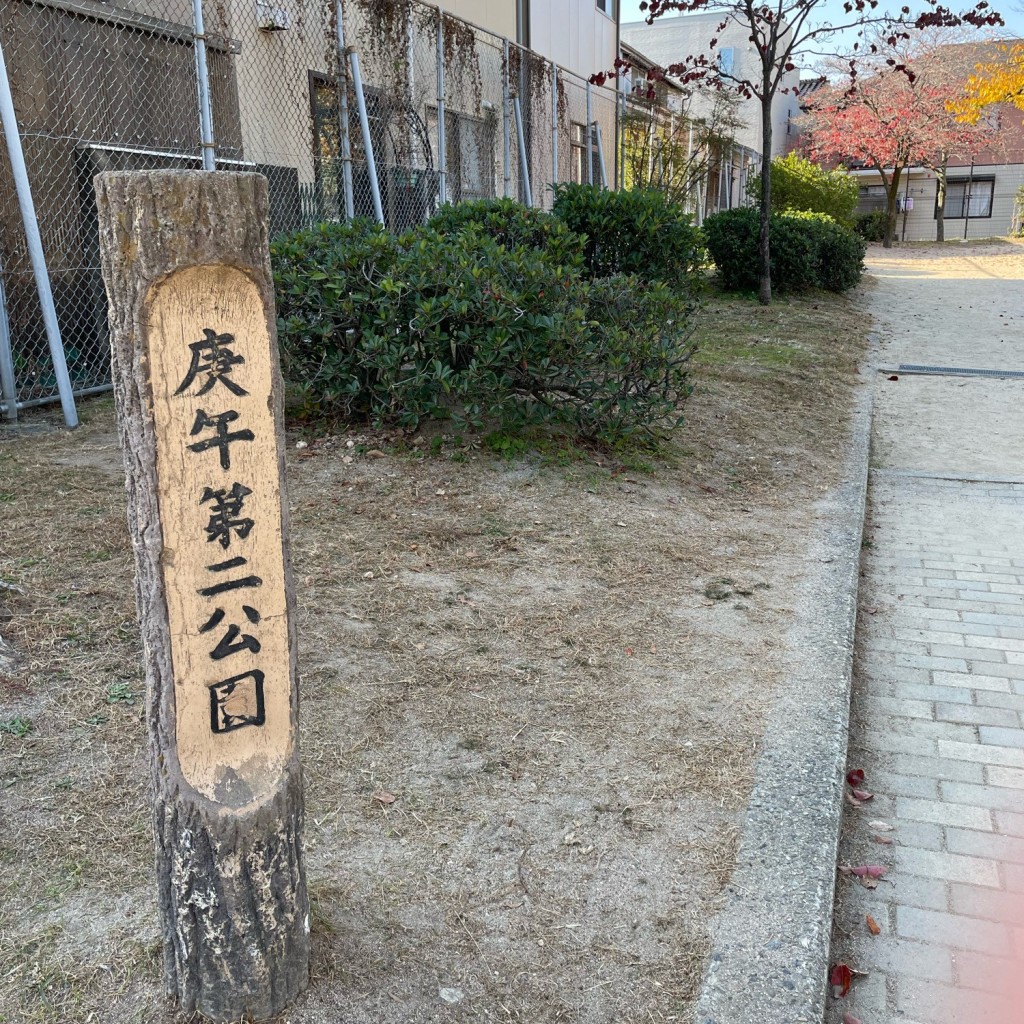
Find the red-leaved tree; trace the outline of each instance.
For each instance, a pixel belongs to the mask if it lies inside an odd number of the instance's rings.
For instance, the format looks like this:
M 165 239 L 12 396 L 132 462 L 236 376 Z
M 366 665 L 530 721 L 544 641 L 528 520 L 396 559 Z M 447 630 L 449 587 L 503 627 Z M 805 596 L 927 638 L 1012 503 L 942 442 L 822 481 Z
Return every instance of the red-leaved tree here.
M 667 74 L 687 82 L 730 90 L 745 98 L 756 97 L 761 109 L 760 245 L 759 298 L 764 305 L 771 301 L 770 258 L 770 167 L 772 152 L 772 108 L 775 97 L 787 88 L 783 80 L 801 61 L 836 54 L 836 50 L 851 34 L 863 38 L 867 32 L 879 32 L 890 46 L 911 37 L 911 33 L 935 27 L 1003 25 L 1002 16 L 991 10 L 988 0 L 980 0 L 971 8 L 957 12 L 934 0 L 925 0 L 917 13 L 903 5 L 896 14 L 879 10 L 880 0 L 844 0 L 844 15 L 833 20 L 823 11 L 827 0 L 775 0 L 758 4 L 755 0 L 645 0 L 640 5 L 649 23 L 669 12 L 713 12 L 721 15 L 716 34 L 698 54 L 680 54 L 677 62 L 647 72 L 652 81 Z M 733 24 L 740 27 L 756 50 L 755 74 L 746 77 L 739 68 L 735 74 L 719 62 L 716 55 L 717 37 Z M 619 58 L 613 70 L 593 76 L 592 80 L 601 83 L 629 68 L 629 63 Z M 856 54 L 847 61 L 848 75 L 856 82 L 858 58 Z
M 986 123 L 969 124 L 959 121 L 948 109 L 950 97 L 961 92 L 966 84 L 967 70 L 961 67 L 964 48 L 940 43 L 936 45 L 894 48 L 879 47 L 877 55 L 861 63 L 860 73 L 854 81 L 815 94 L 802 121 L 810 154 L 817 160 L 863 164 L 876 170 L 884 186 L 886 198 L 886 229 L 883 245 L 890 247 L 895 236 L 901 178 L 910 166 L 919 165 L 933 169 L 938 177 L 939 207 L 936 237 L 941 241 L 946 169 L 951 156 L 971 156 L 993 143 L 994 130 Z

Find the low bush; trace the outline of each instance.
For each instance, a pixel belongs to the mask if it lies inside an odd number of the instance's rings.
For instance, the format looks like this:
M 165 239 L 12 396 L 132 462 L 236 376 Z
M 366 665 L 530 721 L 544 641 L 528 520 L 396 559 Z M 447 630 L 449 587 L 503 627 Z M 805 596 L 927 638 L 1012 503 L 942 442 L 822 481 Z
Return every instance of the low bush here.
M 446 204 L 430 219 L 427 226 L 442 235 L 454 236 L 471 227 L 507 248 L 526 247 L 543 252 L 547 260 L 557 265 L 572 267 L 582 267 L 585 240 L 575 233 L 564 220 L 550 213 L 526 206 L 510 198 L 497 198 Z
M 370 225 L 322 226 L 276 240 L 271 251 L 278 306 L 279 339 L 291 410 L 307 417 L 360 418 L 412 427 L 425 418 L 454 419 L 463 426 L 509 429 L 544 423 L 559 423 L 581 434 L 615 440 L 640 429 L 676 425 L 690 388 L 687 380 L 691 306 L 665 285 L 622 275 L 594 281 L 530 243 L 503 245 L 477 221 L 469 220 L 459 229 L 449 221 L 444 233 L 429 225 L 398 238 Z
M 770 167 L 771 185 L 771 209 L 776 212 L 796 211 L 826 214 L 842 224 L 851 226 L 859 197 L 858 182 L 843 169 L 829 170 L 795 153 L 772 159 Z M 760 177 L 751 177 L 747 184 L 747 193 L 756 201 L 760 196 Z
M 662 281 L 677 289 L 691 290 L 696 287 L 703 258 L 700 234 L 691 217 L 657 190 L 613 191 L 591 185 L 563 183 L 555 186 L 553 213 L 564 220 L 572 231 L 585 237 L 584 262 L 590 276 L 599 278 L 621 273 L 634 274 L 648 281 Z
M 864 242 L 854 232 L 824 214 L 792 212 L 772 214 L 770 231 L 772 287 L 780 292 L 822 288 L 834 291 L 842 291 L 857 284 L 863 270 Z M 758 288 L 760 263 L 759 246 L 760 226 L 758 209 L 749 207 L 723 211 L 706 218 L 703 229 L 708 249 L 715 264 L 722 287 L 731 291 L 754 291 Z
M 854 229 L 859 236 L 869 242 L 883 242 L 886 228 L 886 215 L 884 211 L 874 211 L 856 215 L 854 222 Z

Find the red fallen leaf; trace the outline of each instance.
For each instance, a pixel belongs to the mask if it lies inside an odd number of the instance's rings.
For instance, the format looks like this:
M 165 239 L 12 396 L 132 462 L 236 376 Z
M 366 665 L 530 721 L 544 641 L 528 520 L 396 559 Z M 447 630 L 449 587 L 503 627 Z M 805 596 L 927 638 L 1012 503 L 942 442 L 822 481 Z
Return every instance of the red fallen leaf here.
M 888 872 L 888 867 L 883 865 L 867 864 L 863 865 L 853 866 L 847 864 L 838 866 L 838 871 L 843 874 L 850 875 L 861 878 L 865 877 L 877 879 L 883 877 Z
M 847 773 L 846 778 L 847 783 L 851 786 L 854 787 L 860 786 L 865 780 L 865 772 L 861 769 L 852 769 Z
M 373 799 L 382 805 L 388 805 L 392 804 L 396 801 L 396 797 L 393 793 L 383 790 L 381 790 L 373 794 Z
M 843 1017 L 843 1024 L 862 1024 L 861 1020 L 850 1013 L 846 1013 Z
M 846 791 L 845 796 L 846 801 L 853 806 L 857 807 L 862 806 L 862 801 L 858 800 L 850 791 Z
M 873 799 L 874 794 L 860 789 L 853 789 L 853 796 L 859 801 L 863 803 Z
M 872 916 L 869 913 L 866 917 L 866 923 L 869 930 L 872 935 L 876 936 L 880 934 L 881 928 Z
M 629 656 L 633 656 L 635 650 L 631 647 L 626 647 L 625 649 L 625 653 Z
M 873 837 L 874 841 L 878 844 L 885 845 L 893 845 L 893 839 L 887 836 L 879 835 L 874 835 Z
M 899 376 L 894 374 L 895 375 L 891 375 L 886 378 L 890 381 L 897 381 L 899 380 Z
M 852 983 L 852 973 L 848 965 L 842 963 L 832 966 L 830 973 L 830 981 L 834 998 L 845 997 L 848 993 Z

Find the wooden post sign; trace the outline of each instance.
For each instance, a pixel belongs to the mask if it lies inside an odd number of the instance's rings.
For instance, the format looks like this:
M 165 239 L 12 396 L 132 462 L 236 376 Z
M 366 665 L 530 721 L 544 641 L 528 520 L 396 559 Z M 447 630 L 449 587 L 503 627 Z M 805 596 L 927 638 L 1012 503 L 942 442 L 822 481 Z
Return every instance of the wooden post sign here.
M 283 457 L 282 397 L 268 251 L 267 180 L 256 174 L 160 171 L 101 174 L 96 180 L 103 272 L 109 300 L 114 387 L 124 456 L 148 687 L 147 711 L 154 782 L 158 885 L 167 987 L 185 1009 L 222 1021 L 276 1016 L 308 984 L 309 918 L 302 849 L 303 804 L 297 738 L 297 690 Z

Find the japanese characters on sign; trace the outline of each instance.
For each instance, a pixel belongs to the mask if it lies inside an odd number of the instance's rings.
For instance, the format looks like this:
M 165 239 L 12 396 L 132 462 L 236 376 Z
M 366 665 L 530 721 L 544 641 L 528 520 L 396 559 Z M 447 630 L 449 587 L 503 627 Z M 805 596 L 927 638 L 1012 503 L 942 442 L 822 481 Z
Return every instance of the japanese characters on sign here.
M 238 269 L 217 266 L 181 269 L 157 285 L 149 301 L 148 358 L 152 393 L 164 554 L 163 569 L 172 641 L 178 759 L 187 780 L 207 797 L 237 806 L 255 799 L 271 786 L 292 745 L 291 672 L 283 546 L 278 436 L 274 413 L 272 352 L 262 298 L 254 283 Z

